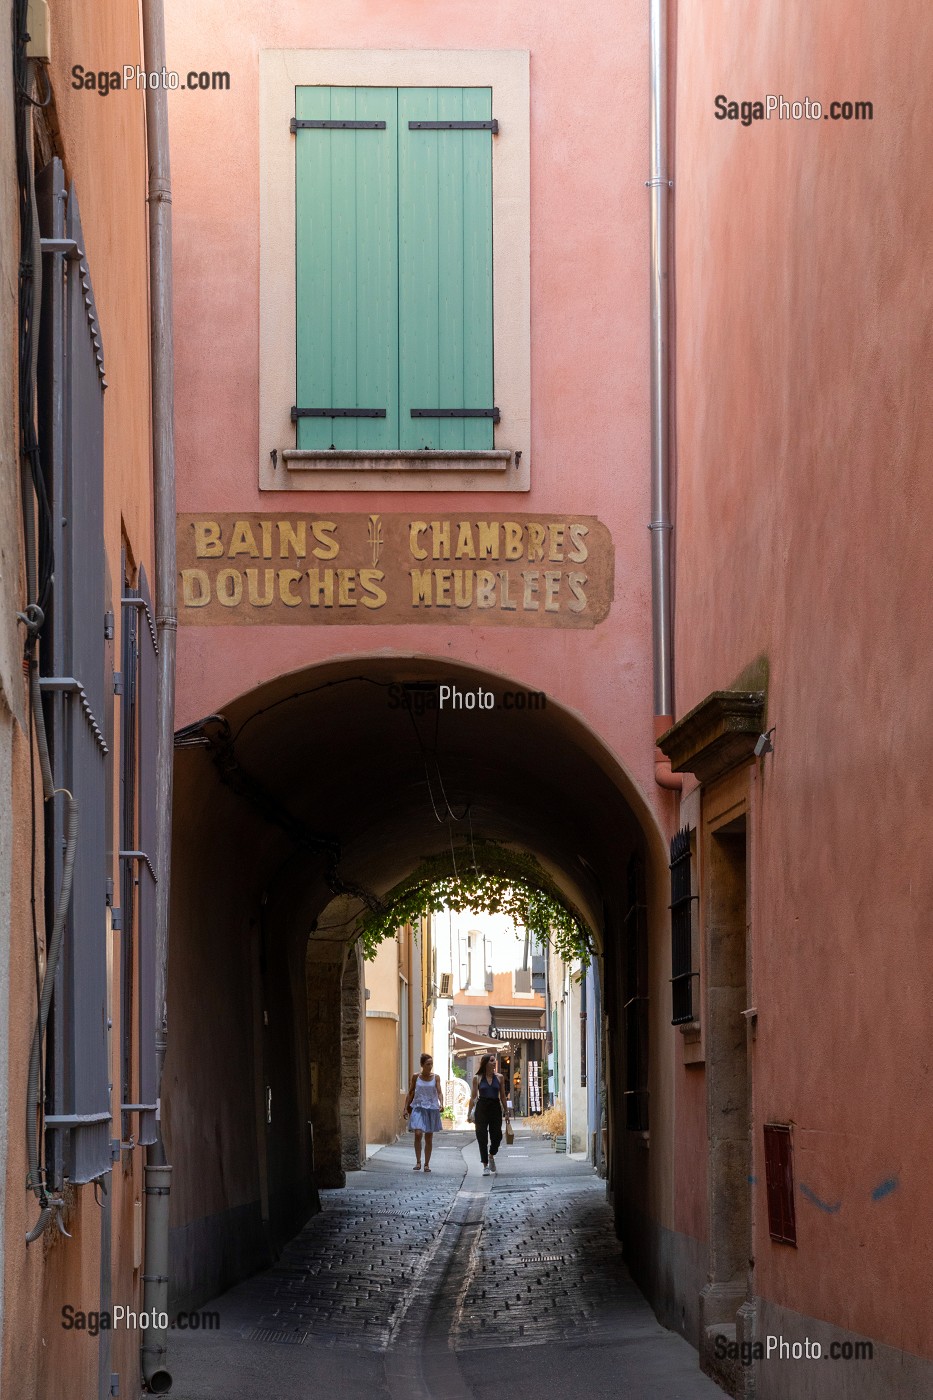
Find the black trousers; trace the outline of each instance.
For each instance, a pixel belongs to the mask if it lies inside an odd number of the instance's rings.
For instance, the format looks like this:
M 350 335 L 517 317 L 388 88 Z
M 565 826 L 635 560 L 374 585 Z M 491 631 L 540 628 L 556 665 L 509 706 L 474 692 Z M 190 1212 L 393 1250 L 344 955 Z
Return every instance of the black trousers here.
M 476 1103 L 474 1111 L 474 1124 L 482 1162 L 486 1164 L 490 1154 L 495 1157 L 501 1144 L 503 1127 L 503 1114 L 500 1100 L 479 1098 Z

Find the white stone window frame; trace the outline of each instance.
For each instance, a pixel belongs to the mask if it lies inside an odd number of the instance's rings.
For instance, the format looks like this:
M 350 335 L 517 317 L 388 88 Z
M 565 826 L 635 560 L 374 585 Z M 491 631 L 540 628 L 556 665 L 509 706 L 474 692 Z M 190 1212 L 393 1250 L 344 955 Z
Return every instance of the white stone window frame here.
M 260 52 L 260 347 L 259 490 L 516 492 L 530 490 L 530 162 L 529 53 L 524 50 L 405 50 L 275 49 Z M 342 452 L 298 451 L 290 415 L 296 392 L 295 139 L 288 126 L 295 113 L 295 88 L 303 86 L 390 87 L 490 87 L 499 133 L 493 137 L 493 236 L 494 394 L 499 413 L 492 452 Z

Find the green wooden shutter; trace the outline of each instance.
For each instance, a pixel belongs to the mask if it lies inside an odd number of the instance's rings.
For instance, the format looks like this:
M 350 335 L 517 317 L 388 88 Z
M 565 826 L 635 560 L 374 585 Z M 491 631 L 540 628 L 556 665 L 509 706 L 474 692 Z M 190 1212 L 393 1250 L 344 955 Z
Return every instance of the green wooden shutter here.
M 399 441 L 402 449 L 492 449 L 492 419 L 411 418 L 411 408 L 493 408 L 492 202 L 492 136 L 489 130 L 411 130 L 409 121 L 491 121 L 491 88 L 398 89 L 399 385 Z
M 385 418 L 298 418 L 297 447 L 308 449 L 397 449 L 398 443 L 397 94 L 397 89 L 301 87 L 296 89 L 296 118 L 307 120 L 385 121 L 385 129 L 299 128 L 296 132 L 296 297 L 297 349 L 296 405 L 299 409 L 385 409 Z

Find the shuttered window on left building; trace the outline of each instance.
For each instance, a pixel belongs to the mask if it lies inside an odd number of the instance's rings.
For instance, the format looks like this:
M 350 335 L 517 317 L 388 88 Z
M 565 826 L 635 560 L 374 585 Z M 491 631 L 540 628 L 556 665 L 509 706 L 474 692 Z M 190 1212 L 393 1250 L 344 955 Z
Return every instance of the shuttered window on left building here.
M 41 639 L 41 678 L 55 787 L 73 793 L 79 807 L 73 883 L 46 1042 L 46 1170 L 49 1186 L 92 1181 L 110 1170 L 111 1113 L 109 991 L 109 945 L 112 902 L 112 783 L 113 679 L 107 566 L 104 544 L 104 367 L 102 343 L 75 188 L 66 189 L 62 165 L 56 158 L 37 178 L 44 269 L 38 394 L 40 448 L 53 521 L 54 577 L 52 600 Z M 64 804 L 60 794 L 47 805 L 47 909 L 56 909 L 63 878 Z

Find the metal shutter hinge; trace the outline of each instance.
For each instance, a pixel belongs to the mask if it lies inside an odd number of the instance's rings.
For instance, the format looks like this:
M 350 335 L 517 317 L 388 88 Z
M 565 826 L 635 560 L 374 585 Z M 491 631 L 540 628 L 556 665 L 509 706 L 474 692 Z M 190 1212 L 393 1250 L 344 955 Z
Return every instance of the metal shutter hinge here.
M 113 674 L 113 684 L 114 694 L 118 696 L 122 696 L 124 692 L 123 677 L 121 672 L 115 671 Z
M 387 417 L 385 408 L 376 409 L 348 408 L 344 409 L 328 408 L 302 408 L 293 406 L 291 410 L 291 421 L 296 422 L 301 418 L 383 418 Z
M 290 132 L 295 133 L 300 129 L 366 130 L 386 130 L 386 121 L 327 120 L 305 119 L 291 118 L 289 126 Z
M 108 611 L 105 613 L 104 628 L 104 639 L 110 641 L 114 639 L 114 626 L 115 620 L 113 611 Z
M 493 408 L 467 409 L 410 409 L 411 418 L 464 419 L 490 419 L 495 423 L 500 422 L 500 411 L 498 407 Z
M 436 131 L 453 130 L 488 130 L 494 135 L 499 133 L 499 127 L 497 119 L 490 120 L 408 121 L 409 130 L 432 130 Z

